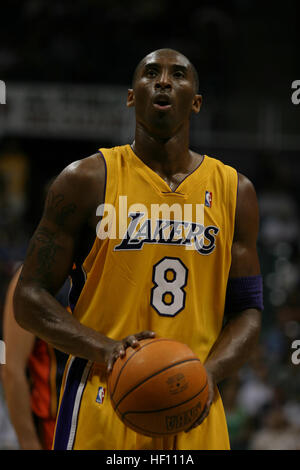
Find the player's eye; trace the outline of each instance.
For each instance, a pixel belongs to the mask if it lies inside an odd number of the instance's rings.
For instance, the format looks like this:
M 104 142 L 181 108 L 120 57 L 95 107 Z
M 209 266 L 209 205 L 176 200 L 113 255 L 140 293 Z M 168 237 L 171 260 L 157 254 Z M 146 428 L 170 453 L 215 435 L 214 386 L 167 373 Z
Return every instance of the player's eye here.
M 183 78 L 185 77 L 185 73 L 183 71 L 179 70 L 177 71 L 175 71 L 173 75 L 174 75 L 175 78 Z
M 157 71 L 154 69 L 150 69 L 146 70 L 146 71 L 145 75 L 150 78 L 153 78 L 157 76 Z

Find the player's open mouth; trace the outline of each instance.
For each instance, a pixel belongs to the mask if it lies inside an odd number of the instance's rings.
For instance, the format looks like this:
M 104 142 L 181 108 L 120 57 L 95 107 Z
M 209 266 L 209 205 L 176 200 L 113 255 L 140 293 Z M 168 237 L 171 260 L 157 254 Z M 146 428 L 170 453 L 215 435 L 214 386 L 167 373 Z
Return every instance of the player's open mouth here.
M 160 110 L 167 110 L 171 108 L 171 105 L 170 104 L 166 104 L 154 103 L 154 107 Z
M 156 97 L 153 104 L 156 109 L 163 110 L 167 110 L 171 108 L 170 98 L 166 95 L 166 96 L 159 95 L 161 96 Z

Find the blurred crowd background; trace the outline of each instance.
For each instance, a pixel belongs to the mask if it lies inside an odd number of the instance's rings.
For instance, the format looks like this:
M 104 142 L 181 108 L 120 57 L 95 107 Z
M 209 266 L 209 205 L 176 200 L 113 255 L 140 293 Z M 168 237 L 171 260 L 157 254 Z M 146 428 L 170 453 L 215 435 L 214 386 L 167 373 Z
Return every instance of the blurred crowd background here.
M 40 216 L 47 183 L 69 163 L 94 153 L 100 146 L 112 146 L 133 141 L 133 111 L 125 109 L 126 95 L 136 63 L 151 50 L 164 47 L 175 48 L 189 57 L 199 72 L 203 109 L 191 124 L 191 147 L 197 151 L 216 157 L 248 176 L 255 185 L 258 194 L 261 220 L 258 244 L 264 281 L 264 301 L 263 324 L 259 347 L 236 376 L 224 382 L 221 387 L 233 449 L 300 449 L 300 366 L 292 362 L 293 342 L 300 339 L 299 241 L 300 163 L 300 106 L 292 104 L 292 81 L 300 79 L 299 44 L 299 28 L 295 1 L 287 0 L 283 3 L 244 0 L 179 2 L 168 0 L 79 0 L 75 2 L 50 2 L 45 0 L 1 1 L 0 58 L 0 79 L 6 82 L 6 105 L 0 105 L 0 318 L 8 283 L 17 265 L 24 257 L 31 236 Z M 18 447 L 1 390 L 0 409 L 0 449 Z

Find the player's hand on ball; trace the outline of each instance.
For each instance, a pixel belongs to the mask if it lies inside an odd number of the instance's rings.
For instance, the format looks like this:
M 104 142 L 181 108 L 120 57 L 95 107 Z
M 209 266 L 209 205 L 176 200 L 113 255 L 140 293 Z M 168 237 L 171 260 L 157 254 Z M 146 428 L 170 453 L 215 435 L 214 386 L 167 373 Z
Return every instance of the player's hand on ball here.
M 192 426 L 188 428 L 185 432 L 188 432 L 200 425 L 206 418 L 208 415 L 214 398 L 215 390 L 215 385 L 216 387 L 215 381 L 211 373 L 206 369 L 208 385 L 208 398 L 204 408 L 201 414 L 198 419 L 194 422 Z
M 111 349 L 108 353 L 106 361 L 107 365 L 107 371 L 109 374 L 112 370 L 115 361 L 120 357 L 124 357 L 126 353 L 126 349 L 129 347 L 135 348 L 139 346 L 139 341 L 143 339 L 155 338 L 155 332 L 146 330 L 133 335 L 129 335 L 120 341 L 113 341 Z

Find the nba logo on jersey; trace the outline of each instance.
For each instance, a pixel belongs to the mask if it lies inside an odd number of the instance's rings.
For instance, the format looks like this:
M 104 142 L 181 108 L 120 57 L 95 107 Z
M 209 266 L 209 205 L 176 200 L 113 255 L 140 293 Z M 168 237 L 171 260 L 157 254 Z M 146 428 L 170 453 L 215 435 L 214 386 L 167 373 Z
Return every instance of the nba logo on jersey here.
M 205 194 L 205 206 L 207 207 L 211 207 L 212 205 L 212 192 L 206 191 Z
M 97 403 L 102 404 L 104 400 L 105 394 L 105 387 L 104 389 L 101 385 L 98 390 L 97 397 L 96 396 L 96 401 Z

